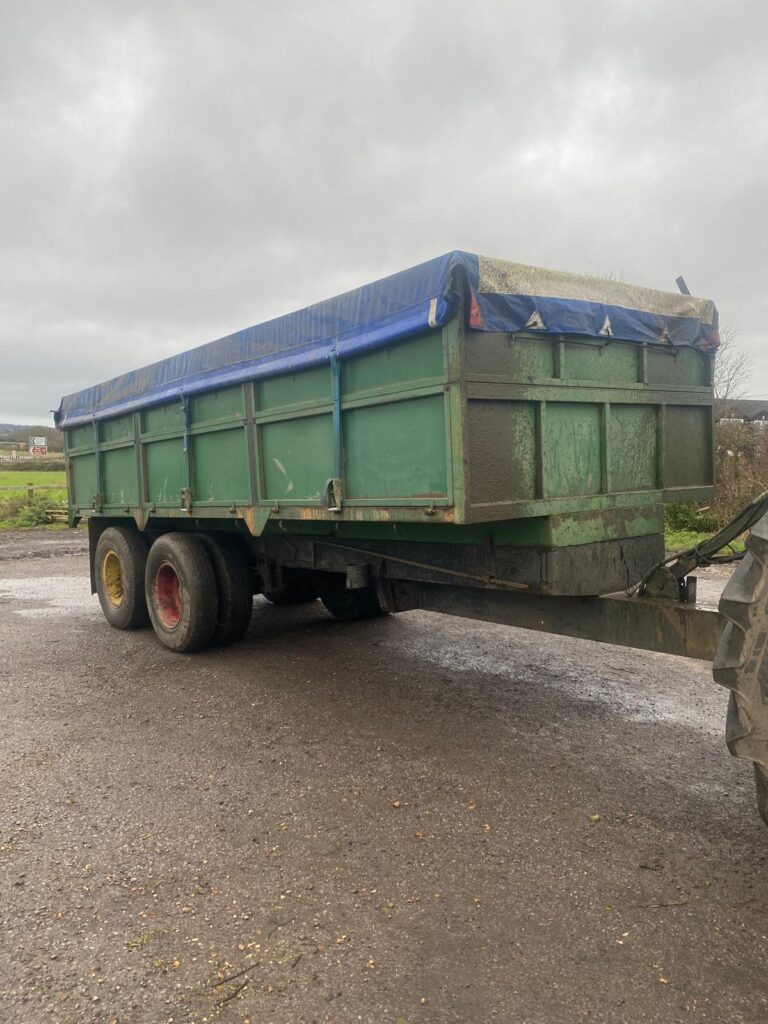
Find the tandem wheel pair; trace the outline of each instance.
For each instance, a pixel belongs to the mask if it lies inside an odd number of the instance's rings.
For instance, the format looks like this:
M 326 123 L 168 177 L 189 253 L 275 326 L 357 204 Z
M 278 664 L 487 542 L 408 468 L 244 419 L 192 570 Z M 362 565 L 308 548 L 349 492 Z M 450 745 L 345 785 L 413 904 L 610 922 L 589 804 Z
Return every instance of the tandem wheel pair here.
M 344 576 L 334 579 L 324 575 L 315 581 L 311 572 L 285 573 L 283 584 L 272 590 L 256 589 L 246 548 L 228 536 L 185 532 L 164 533 L 150 544 L 142 533 L 124 526 L 108 527 L 99 537 L 94 554 L 96 588 L 103 614 L 113 627 L 130 631 L 151 624 L 160 642 L 175 652 L 188 653 L 213 645 L 227 645 L 241 638 L 248 628 L 252 614 L 254 593 L 261 593 L 274 604 L 300 604 L 320 599 L 331 614 L 346 621 L 384 615 L 374 588 L 347 590 Z

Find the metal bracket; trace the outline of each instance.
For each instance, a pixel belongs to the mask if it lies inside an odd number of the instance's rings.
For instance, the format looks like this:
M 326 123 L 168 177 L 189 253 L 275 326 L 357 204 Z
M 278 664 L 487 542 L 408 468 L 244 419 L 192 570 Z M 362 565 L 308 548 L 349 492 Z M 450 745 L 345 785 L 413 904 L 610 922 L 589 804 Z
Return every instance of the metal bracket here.
M 91 503 L 91 509 L 95 512 L 101 512 L 103 509 L 103 499 L 102 494 L 98 493 L 93 496 Z
M 335 477 L 327 480 L 325 492 L 327 509 L 332 512 L 337 513 L 342 512 L 343 496 L 343 490 L 341 478 Z
M 191 513 L 192 511 L 192 491 L 191 487 L 183 487 L 180 492 L 180 506 L 181 510 Z
M 252 536 L 256 537 L 261 535 L 268 521 L 273 510 L 269 507 L 265 506 L 250 506 L 243 509 L 243 518 L 249 531 Z
M 697 593 L 697 577 L 690 575 L 686 576 L 675 572 L 675 568 L 680 568 L 679 563 L 675 563 L 671 566 L 660 566 L 651 574 L 641 592 L 640 599 L 644 597 L 656 599 L 695 604 Z

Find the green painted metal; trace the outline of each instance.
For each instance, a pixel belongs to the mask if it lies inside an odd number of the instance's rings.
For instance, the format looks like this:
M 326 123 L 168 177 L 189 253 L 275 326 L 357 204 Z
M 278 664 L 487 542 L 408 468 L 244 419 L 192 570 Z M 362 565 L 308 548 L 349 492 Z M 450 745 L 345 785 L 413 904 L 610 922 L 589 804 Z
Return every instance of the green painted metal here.
M 334 474 L 334 447 L 333 416 L 330 413 L 269 422 L 260 426 L 260 448 L 263 465 L 263 497 L 274 504 L 285 502 L 301 505 L 311 502 L 317 505 L 321 502 L 327 482 Z
M 361 405 L 344 413 L 343 424 L 345 459 L 345 493 L 351 501 L 356 498 L 377 499 L 405 498 L 448 500 L 448 482 L 445 421 L 445 400 L 443 392 L 400 402 L 395 416 L 391 404 Z
M 568 337 L 465 332 L 459 316 L 444 327 L 387 348 L 340 361 L 335 385 L 331 366 L 249 382 L 68 431 L 66 441 L 69 469 L 71 517 L 132 515 L 142 529 L 153 521 L 177 524 L 217 520 L 220 528 L 243 520 L 254 535 L 264 530 L 362 538 L 562 546 L 662 532 L 662 501 L 707 497 L 713 482 L 711 358 L 697 350 Z M 327 506 L 329 482 L 341 478 L 341 504 L 336 512 Z

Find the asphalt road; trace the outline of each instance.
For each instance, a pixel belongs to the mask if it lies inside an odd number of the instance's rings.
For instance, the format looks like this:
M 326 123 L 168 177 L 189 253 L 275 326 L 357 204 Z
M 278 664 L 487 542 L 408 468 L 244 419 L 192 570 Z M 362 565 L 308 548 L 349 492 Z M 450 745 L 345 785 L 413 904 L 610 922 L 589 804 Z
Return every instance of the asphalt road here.
M 729 758 L 721 737 L 726 695 L 710 681 L 708 665 L 420 613 L 346 626 L 331 619 L 319 605 L 281 610 L 258 600 L 246 641 L 226 650 L 178 657 L 159 646 L 148 629 L 131 635 L 109 629 L 88 589 L 86 560 L 65 532 L 57 540 L 0 538 L 0 914 L 0 1020 L 5 1024 L 190 1022 L 440 1024 L 680 1021 L 764 1022 L 768 1017 L 766 833 L 754 810 L 750 767 Z

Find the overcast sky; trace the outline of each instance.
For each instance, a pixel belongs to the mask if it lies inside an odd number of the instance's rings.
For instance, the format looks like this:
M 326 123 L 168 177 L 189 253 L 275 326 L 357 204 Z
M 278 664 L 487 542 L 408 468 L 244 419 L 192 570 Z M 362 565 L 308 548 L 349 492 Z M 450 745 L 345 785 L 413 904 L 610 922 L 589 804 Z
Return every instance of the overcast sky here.
M 673 290 L 681 272 L 695 294 L 711 298 L 756 362 L 750 393 L 768 396 L 768 289 L 765 282 L 768 229 L 768 4 L 735 0 L 456 2 L 452 0 L 154 1 L 0 0 L 0 421 L 48 421 L 61 395 L 456 248 L 554 268 L 619 276 L 626 281 Z

